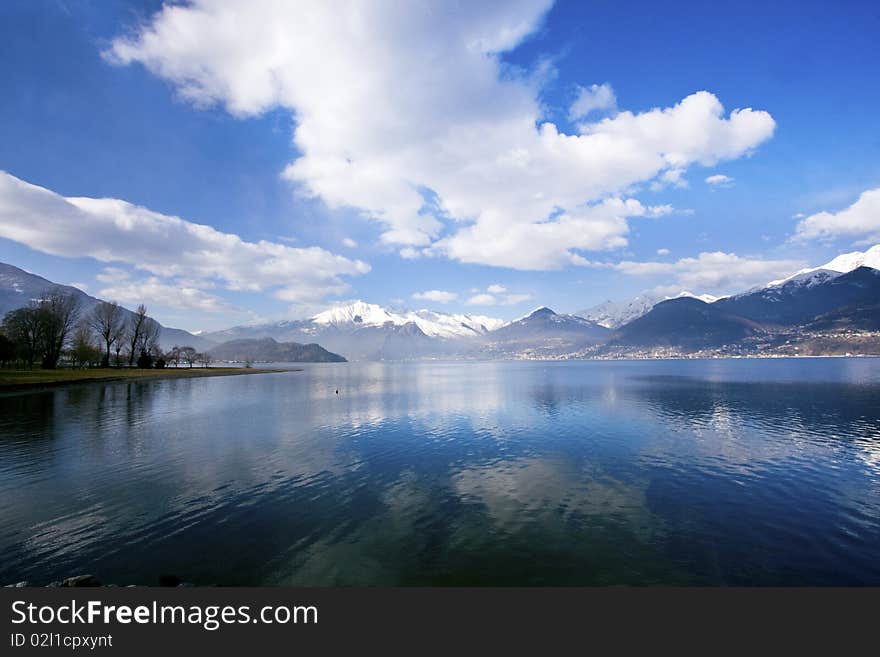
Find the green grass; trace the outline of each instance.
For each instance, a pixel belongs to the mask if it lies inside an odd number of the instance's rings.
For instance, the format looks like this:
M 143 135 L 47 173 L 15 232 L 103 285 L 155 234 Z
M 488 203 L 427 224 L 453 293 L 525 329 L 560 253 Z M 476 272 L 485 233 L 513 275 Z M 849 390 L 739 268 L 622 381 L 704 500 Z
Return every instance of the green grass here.
M 80 383 L 139 380 L 166 379 L 255 374 L 289 371 L 289 370 L 226 367 L 196 368 L 181 367 L 179 368 L 149 369 L 126 369 L 106 368 L 45 370 L 41 369 L 25 370 L 0 370 L 0 391 L 24 388 L 53 386 Z

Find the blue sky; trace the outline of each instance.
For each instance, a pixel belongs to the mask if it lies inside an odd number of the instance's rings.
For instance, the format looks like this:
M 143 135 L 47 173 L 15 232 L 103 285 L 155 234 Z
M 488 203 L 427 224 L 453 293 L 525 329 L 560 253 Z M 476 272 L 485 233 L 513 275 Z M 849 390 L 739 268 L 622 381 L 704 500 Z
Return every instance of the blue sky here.
M 0 5 L 0 203 L 0 260 L 132 306 L 142 299 L 161 322 L 190 329 L 213 328 L 264 318 L 306 315 L 332 302 L 351 299 L 511 318 L 542 304 L 567 312 L 652 289 L 720 293 L 735 291 L 880 240 L 880 83 L 880 6 L 870 2 L 740 2 L 734 7 L 708 3 L 532 2 L 422 6 L 375 3 L 344 10 L 291 2 L 279 15 L 260 3 L 209 2 L 163 10 L 161 2 L 12 1 Z

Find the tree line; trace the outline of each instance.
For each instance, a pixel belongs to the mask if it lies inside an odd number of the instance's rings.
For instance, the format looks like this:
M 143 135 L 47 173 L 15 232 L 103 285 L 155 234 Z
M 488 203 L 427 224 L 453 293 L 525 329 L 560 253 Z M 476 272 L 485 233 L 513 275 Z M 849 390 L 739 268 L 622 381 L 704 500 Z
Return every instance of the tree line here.
M 161 327 L 157 321 L 148 316 L 146 306 L 141 303 L 133 313 L 129 313 L 118 303 L 101 301 L 89 312 L 82 313 L 77 298 L 71 293 L 53 290 L 46 293 L 26 306 L 6 313 L 0 325 L 0 366 L 54 369 L 62 365 L 74 367 L 115 367 L 162 368 L 168 364 L 193 366 L 197 363 L 206 367 L 212 362 L 209 354 L 197 352 L 192 346 L 176 346 L 164 353 L 159 344 Z

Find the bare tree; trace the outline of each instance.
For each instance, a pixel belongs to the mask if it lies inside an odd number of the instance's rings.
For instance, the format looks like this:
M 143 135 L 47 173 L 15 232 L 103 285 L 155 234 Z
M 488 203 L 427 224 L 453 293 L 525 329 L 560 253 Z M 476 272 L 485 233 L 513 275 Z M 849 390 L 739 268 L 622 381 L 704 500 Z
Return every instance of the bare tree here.
M 167 355 L 167 360 L 174 363 L 175 367 L 179 366 L 181 358 L 181 347 L 177 345 L 174 345 Z
M 147 316 L 142 324 L 139 340 L 136 346 L 139 354 L 144 352 L 153 355 L 160 352 L 159 343 L 159 338 L 161 331 L 161 325 L 155 320 Z
M 197 360 L 203 367 L 208 368 L 213 361 L 213 359 L 209 352 L 201 352 L 196 355 Z
M 189 346 L 185 346 L 180 348 L 180 356 L 183 361 L 187 363 L 191 369 L 197 358 L 197 353 L 194 347 Z
M 122 363 L 123 340 L 124 336 L 121 329 L 114 340 L 114 349 L 115 357 L 113 363 L 115 367 L 120 367 Z
M 141 342 L 141 336 L 144 324 L 147 319 L 146 308 L 144 304 L 140 304 L 135 311 L 129 318 L 126 337 L 129 348 L 129 352 L 128 367 L 133 366 L 135 360 L 138 356 L 142 347 Z
M 122 315 L 122 308 L 115 302 L 107 302 L 101 301 L 94 309 L 89 319 L 89 324 L 102 340 L 106 350 L 102 365 L 107 368 L 110 363 L 110 353 L 112 345 L 120 340 L 124 325 Z
M 78 300 L 71 294 L 55 290 L 49 293 L 39 302 L 40 334 L 40 340 L 42 344 L 42 366 L 47 369 L 55 368 L 69 340 L 78 317 Z

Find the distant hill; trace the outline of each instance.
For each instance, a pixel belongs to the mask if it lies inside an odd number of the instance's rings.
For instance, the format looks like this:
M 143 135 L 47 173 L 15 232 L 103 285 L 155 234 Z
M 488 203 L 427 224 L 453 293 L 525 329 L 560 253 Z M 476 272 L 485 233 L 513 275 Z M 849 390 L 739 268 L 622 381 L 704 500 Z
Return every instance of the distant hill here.
M 279 342 L 270 338 L 232 340 L 216 346 L 210 350 L 211 356 L 218 360 L 242 362 L 246 361 L 259 362 L 346 362 L 345 358 L 339 355 L 328 351 L 317 344 L 302 344 L 291 342 Z
M 848 330 L 867 331 L 880 331 L 880 302 L 876 303 L 856 304 L 845 306 L 819 316 L 805 325 L 805 329 L 811 331 L 844 331 Z
M 568 353 L 603 342 L 607 339 L 611 331 L 595 322 L 573 315 L 559 314 L 548 308 L 541 307 L 524 317 L 501 327 L 483 337 L 482 343 L 489 353 L 504 356 L 524 355 L 537 357 Z
M 91 296 L 76 287 L 58 284 L 8 264 L 0 263 L 0 320 L 9 311 L 26 306 L 33 300 L 41 298 L 48 290 L 60 290 L 75 297 L 79 304 L 80 317 L 87 315 L 101 300 Z M 191 346 L 203 352 L 217 343 L 203 337 L 195 335 L 183 330 L 162 326 L 159 338 L 162 349 L 169 349 L 175 345 Z M 132 311 L 123 308 L 126 318 L 133 315 Z
M 709 304 L 695 298 L 682 297 L 658 303 L 646 314 L 625 325 L 613 333 L 607 342 L 608 346 L 649 347 L 675 347 L 688 352 L 731 343 L 765 332 L 759 324 L 748 319 L 727 313 L 715 303 Z

